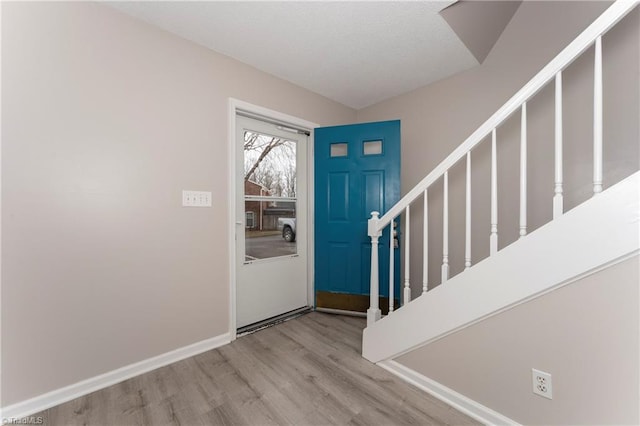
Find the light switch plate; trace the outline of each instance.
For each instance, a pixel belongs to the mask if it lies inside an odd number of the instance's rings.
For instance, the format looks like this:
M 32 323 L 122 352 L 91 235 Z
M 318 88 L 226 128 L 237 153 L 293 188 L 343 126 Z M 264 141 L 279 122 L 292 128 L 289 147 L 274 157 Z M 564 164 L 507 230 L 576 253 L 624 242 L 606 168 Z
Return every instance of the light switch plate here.
M 208 191 L 200 191 L 182 190 L 182 206 L 189 207 L 212 207 L 212 193 Z

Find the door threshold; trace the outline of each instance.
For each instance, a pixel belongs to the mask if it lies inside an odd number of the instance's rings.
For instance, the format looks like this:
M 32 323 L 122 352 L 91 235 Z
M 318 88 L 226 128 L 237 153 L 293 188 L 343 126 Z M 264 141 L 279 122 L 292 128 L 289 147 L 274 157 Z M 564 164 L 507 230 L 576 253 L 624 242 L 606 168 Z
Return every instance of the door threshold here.
M 332 314 L 361 317 L 365 317 L 367 316 L 366 312 L 351 311 L 349 310 L 338 309 L 328 308 L 318 307 L 317 306 L 316 311 L 321 312 Z
M 350 312 L 355 314 L 362 313 L 364 317 L 370 306 L 370 296 L 362 294 L 354 294 L 325 291 L 320 290 L 316 292 L 316 310 L 329 309 L 336 313 L 345 313 Z M 385 315 L 388 313 L 389 301 L 388 297 L 379 296 L 379 304 L 382 314 Z M 398 299 L 394 299 L 394 309 L 398 309 L 400 306 Z
M 236 337 L 240 337 L 249 334 L 298 317 L 306 314 L 312 311 L 312 307 L 305 307 L 297 309 L 257 322 L 237 329 Z

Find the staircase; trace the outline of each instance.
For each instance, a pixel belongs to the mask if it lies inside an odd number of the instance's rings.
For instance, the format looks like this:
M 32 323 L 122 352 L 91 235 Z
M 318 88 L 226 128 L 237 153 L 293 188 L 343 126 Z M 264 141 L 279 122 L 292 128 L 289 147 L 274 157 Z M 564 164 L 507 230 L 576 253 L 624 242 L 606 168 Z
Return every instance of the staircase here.
M 635 173 L 619 182 L 603 182 L 603 111 L 602 36 L 637 6 L 637 2 L 617 0 L 611 6 L 444 160 L 383 216 L 374 211 L 368 225 L 368 232 L 372 245 L 371 257 L 370 306 L 367 312 L 367 325 L 363 337 L 363 357 L 375 363 L 389 360 L 499 313 L 636 255 L 640 252 L 640 172 Z M 593 113 L 593 163 L 592 198 L 565 212 L 563 190 L 563 71 L 593 45 L 594 50 Z M 554 188 L 549 190 L 553 220 L 528 234 L 527 213 L 527 103 L 549 84 L 555 85 L 554 130 L 554 150 L 548 154 L 554 158 Z M 520 117 L 519 206 L 519 240 L 499 250 L 497 155 L 498 141 L 497 130 L 512 116 Z M 473 152 L 483 143 L 491 143 L 490 176 L 490 222 L 488 228 L 489 257 L 472 266 L 471 241 L 471 161 Z M 411 207 L 422 202 L 423 225 L 423 276 L 428 277 L 428 232 L 443 232 L 442 253 L 441 284 L 431 290 L 426 278 L 422 282 L 422 294 L 411 301 L 409 239 L 417 237 L 411 231 Z M 450 278 L 449 253 L 449 171 L 461 162 L 466 166 L 464 271 Z M 384 279 L 393 295 L 400 286 L 402 297 L 402 307 L 394 311 L 392 297 L 387 317 L 382 318 L 379 305 L 380 261 L 389 262 L 389 271 L 394 271 L 394 239 L 390 238 L 390 259 L 378 259 L 378 241 L 383 232 L 393 232 L 393 221 L 404 215 L 404 253 L 404 278 L 402 283 L 395 283 L 393 273 Z M 432 230 L 427 226 L 429 212 L 428 195 L 436 183 L 443 194 L 443 229 Z

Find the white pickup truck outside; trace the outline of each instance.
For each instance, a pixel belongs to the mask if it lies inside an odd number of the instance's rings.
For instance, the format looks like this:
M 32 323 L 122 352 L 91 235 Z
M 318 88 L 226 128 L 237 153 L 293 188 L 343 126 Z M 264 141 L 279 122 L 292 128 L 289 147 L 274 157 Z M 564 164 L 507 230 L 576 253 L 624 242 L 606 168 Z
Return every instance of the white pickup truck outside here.
M 278 218 L 277 227 L 278 230 L 282 231 L 282 236 L 285 241 L 290 242 L 294 242 L 296 238 L 296 218 Z

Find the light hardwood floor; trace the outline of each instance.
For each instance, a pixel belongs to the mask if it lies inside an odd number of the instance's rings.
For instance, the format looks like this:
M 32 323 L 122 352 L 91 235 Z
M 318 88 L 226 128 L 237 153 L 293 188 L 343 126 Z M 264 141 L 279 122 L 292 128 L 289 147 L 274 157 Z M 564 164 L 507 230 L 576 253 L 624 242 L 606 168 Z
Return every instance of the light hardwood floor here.
M 365 319 L 314 312 L 240 338 L 230 344 L 161 368 L 36 414 L 44 417 L 44 425 L 265 425 L 378 425 L 477 424 L 474 420 L 363 359 L 361 355 L 361 340 Z

